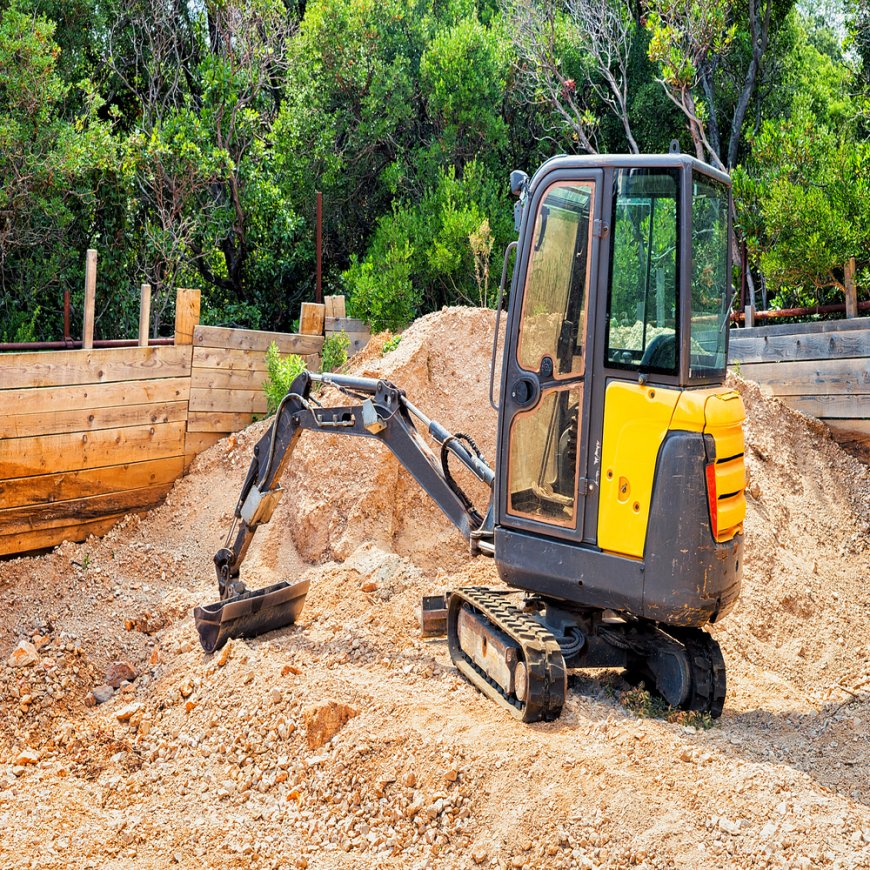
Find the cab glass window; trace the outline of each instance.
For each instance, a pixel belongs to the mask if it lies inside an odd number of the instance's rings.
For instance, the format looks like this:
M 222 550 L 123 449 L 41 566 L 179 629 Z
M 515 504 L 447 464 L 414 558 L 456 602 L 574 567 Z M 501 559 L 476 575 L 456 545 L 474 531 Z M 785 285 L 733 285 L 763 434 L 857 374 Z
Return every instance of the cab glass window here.
M 543 197 L 536 216 L 533 240 L 525 286 L 517 355 L 520 366 L 529 371 L 538 372 L 545 357 L 549 357 L 553 363 L 553 372 L 556 377 L 577 376 L 583 373 L 583 352 L 591 225 L 590 217 L 595 186 L 591 181 L 553 184 Z
M 677 372 L 679 255 L 679 174 L 677 169 L 635 169 L 618 170 L 615 174 L 606 351 L 607 364 L 612 367 L 670 374 Z
M 728 224 L 729 196 L 725 186 L 700 174 L 695 174 L 693 182 L 692 213 L 692 251 L 690 379 L 724 376 L 727 349 L 726 344 L 730 303 L 728 264 L 729 228 Z

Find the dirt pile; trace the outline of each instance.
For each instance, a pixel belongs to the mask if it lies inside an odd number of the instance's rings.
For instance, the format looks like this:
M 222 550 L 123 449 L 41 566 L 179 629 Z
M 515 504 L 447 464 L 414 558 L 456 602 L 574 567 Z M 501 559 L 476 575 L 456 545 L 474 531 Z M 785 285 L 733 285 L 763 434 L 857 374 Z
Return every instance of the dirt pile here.
M 443 641 L 421 640 L 414 615 L 421 595 L 466 582 L 496 582 L 491 561 L 466 559 L 463 543 L 379 445 L 328 436 L 303 438 L 283 482 L 287 494 L 269 526 L 260 533 L 243 568 L 252 584 L 305 575 L 312 585 L 300 625 L 205 656 L 196 642 L 190 608 L 215 596 L 211 557 L 221 544 L 262 423 L 224 441 L 198 458 L 162 506 L 143 519 L 129 518 L 100 541 L 64 545 L 49 555 L 0 563 L 0 587 L 6 606 L 0 618 L 0 865 L 15 867 L 431 867 L 870 867 L 870 820 L 867 751 L 870 734 L 868 470 L 841 452 L 820 427 L 735 380 L 746 401 L 750 489 L 744 594 L 736 611 L 715 629 L 729 664 L 729 696 L 724 717 L 708 732 L 633 715 L 618 703 L 622 682 L 578 673 L 561 720 L 527 727 L 507 718 L 454 673 Z M 395 350 L 381 357 L 376 345 L 354 362 L 354 372 L 391 378 L 422 408 L 451 429 L 467 431 L 492 459 L 495 417 L 488 407 L 488 364 L 494 317 L 486 311 L 450 309 L 415 323 Z M 86 707 L 87 696 L 116 662 L 128 662 L 138 674 L 97 707 Z M 37 650 L 17 661 L 7 661 L 22 640 Z

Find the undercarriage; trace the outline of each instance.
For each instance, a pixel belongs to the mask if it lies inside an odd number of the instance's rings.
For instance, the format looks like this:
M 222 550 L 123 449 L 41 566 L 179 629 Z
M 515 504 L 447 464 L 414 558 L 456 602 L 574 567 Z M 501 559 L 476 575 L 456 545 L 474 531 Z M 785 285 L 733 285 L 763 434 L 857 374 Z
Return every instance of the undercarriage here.
M 564 610 L 564 604 L 503 589 L 472 587 L 450 592 L 441 599 L 441 612 L 430 598 L 424 622 L 424 634 L 432 635 L 446 629 L 449 651 L 456 668 L 484 694 L 524 723 L 557 719 L 565 702 L 568 672 L 577 668 L 623 668 L 628 678 L 661 695 L 671 707 L 718 716 L 722 713 L 726 691 L 725 665 L 718 643 L 704 629 L 664 626 L 611 613 L 585 609 Z

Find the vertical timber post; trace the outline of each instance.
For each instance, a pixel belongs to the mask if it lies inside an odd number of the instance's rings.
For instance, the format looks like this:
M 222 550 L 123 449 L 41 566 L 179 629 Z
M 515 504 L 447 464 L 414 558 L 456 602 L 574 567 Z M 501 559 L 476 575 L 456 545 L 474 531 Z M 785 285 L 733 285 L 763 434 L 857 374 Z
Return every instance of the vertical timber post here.
M 325 305 L 314 303 L 302 303 L 301 308 L 299 333 L 310 335 L 323 335 L 325 322 Z
M 200 312 L 200 289 L 178 289 L 176 297 L 175 331 L 174 338 L 175 345 L 192 345 L 194 327 L 199 324 Z
M 319 304 L 323 302 L 322 287 L 322 192 L 317 190 L 316 195 L 316 283 L 315 302 Z
M 97 262 L 97 250 L 88 248 L 86 256 L 85 273 L 85 286 L 82 343 L 82 348 L 88 350 L 93 349 L 95 301 Z
M 855 257 L 851 257 L 845 264 L 844 273 L 845 297 L 846 318 L 856 318 L 858 314 L 857 292 L 855 276 L 856 270 L 856 264 Z
M 72 340 L 71 336 L 70 315 L 71 302 L 69 289 L 64 290 L 64 341 L 66 344 L 70 344 Z
M 745 315 L 744 318 L 744 328 L 752 328 L 755 324 L 755 306 L 749 303 L 744 310 Z
M 147 347 L 149 342 L 149 326 L 150 316 L 151 288 L 150 284 L 142 284 L 141 287 L 139 320 L 139 337 L 138 342 L 140 347 Z

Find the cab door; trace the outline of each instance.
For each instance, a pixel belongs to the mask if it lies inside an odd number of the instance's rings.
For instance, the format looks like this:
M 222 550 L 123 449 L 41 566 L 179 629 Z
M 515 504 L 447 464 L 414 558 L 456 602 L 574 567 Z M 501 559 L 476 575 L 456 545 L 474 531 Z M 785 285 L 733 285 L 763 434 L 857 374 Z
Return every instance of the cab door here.
M 497 524 L 510 528 L 541 532 L 556 537 L 580 540 L 583 534 L 587 429 L 589 396 L 584 384 L 594 312 L 589 309 L 598 266 L 601 208 L 602 170 L 555 172 L 551 181 L 538 184 L 527 206 L 520 242 L 520 256 L 512 294 L 502 384 L 502 397 L 499 429 L 500 459 L 498 469 Z

